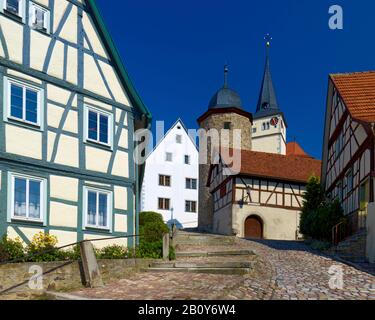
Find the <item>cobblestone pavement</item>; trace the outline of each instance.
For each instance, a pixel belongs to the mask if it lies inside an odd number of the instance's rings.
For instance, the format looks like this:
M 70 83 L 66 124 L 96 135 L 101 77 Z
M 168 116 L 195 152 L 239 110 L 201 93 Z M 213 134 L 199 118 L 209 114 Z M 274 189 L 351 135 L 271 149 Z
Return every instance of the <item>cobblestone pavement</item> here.
M 101 289 L 85 289 L 72 293 L 81 297 L 130 300 L 135 299 L 158 300 L 185 299 L 195 300 L 206 299 L 223 299 L 262 300 L 270 299 L 279 300 L 375 300 L 375 277 L 371 274 L 360 271 L 355 268 L 314 252 L 302 243 L 274 241 L 256 241 L 238 240 L 234 249 L 252 249 L 258 256 L 255 271 L 246 276 L 236 275 L 223 275 L 180 273 L 139 273 L 130 278 L 111 283 Z M 343 271 L 344 286 L 342 290 L 332 290 L 329 286 L 330 277 L 329 270 L 334 265 Z M 201 252 L 207 250 L 209 247 L 199 246 Z M 224 249 L 219 246 L 215 250 Z M 189 248 L 194 251 L 194 246 Z M 254 256 L 247 259 L 254 259 Z M 245 259 L 241 257 L 241 262 Z M 208 249 L 212 250 L 212 246 Z

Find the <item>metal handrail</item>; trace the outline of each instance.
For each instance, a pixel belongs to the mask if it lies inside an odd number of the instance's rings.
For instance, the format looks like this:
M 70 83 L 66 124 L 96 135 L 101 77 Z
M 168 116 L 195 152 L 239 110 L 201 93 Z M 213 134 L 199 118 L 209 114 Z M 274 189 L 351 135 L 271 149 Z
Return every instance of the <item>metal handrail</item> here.
M 10 261 L 0 262 L 0 266 L 13 263 L 24 262 L 29 260 L 35 257 L 39 256 L 64 249 L 70 247 L 76 246 L 86 242 L 94 242 L 110 240 L 125 238 L 136 238 L 143 237 L 143 235 L 129 235 L 127 236 L 122 236 L 103 238 L 82 240 L 82 241 L 77 242 L 62 246 L 61 247 L 48 249 L 43 251 L 28 255 L 24 257 L 15 259 Z

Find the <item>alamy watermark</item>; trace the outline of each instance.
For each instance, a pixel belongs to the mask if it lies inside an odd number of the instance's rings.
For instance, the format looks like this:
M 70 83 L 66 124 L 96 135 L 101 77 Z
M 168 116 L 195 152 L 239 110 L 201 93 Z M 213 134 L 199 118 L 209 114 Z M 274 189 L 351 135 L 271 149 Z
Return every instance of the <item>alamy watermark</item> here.
M 338 5 L 332 5 L 329 9 L 328 14 L 329 12 L 330 16 L 328 24 L 330 29 L 333 30 L 343 30 L 344 28 L 344 12 L 342 6 Z
M 191 139 L 199 148 L 199 164 L 202 165 L 218 164 L 221 158 L 225 161 L 224 175 L 235 175 L 239 174 L 241 170 L 242 130 L 238 129 L 231 130 L 227 129 L 212 129 L 208 130 L 202 129 L 188 129 L 188 135 Z M 134 139 L 136 146 L 134 152 L 134 160 L 136 164 L 140 165 L 144 164 L 148 156 L 154 147 L 154 135 L 149 129 L 140 129 L 135 132 Z M 165 134 L 164 131 L 164 121 L 157 121 L 156 126 L 156 141 L 161 141 Z M 157 159 L 157 161 L 164 161 L 161 159 Z

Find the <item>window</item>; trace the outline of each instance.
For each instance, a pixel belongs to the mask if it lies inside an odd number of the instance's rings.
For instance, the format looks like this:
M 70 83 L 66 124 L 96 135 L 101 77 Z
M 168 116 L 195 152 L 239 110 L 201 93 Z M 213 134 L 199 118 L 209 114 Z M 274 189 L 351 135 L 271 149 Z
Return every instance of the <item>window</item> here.
M 11 186 L 12 190 L 11 199 L 11 218 L 13 219 L 35 221 L 39 222 L 43 221 L 44 213 L 44 200 L 45 180 L 41 179 L 28 177 L 20 175 L 11 175 Z
M 253 128 L 252 131 L 254 133 L 258 132 L 257 131 L 257 128 Z
M 189 213 L 196 213 L 197 211 L 197 202 L 195 201 L 185 201 L 185 211 Z
M 185 164 L 190 165 L 190 156 L 189 155 L 185 155 L 184 160 Z
M 186 178 L 186 189 L 197 190 L 197 179 Z
M 166 155 L 166 161 L 168 162 L 172 162 L 173 161 L 173 157 L 172 153 L 167 152 Z
M 231 128 L 231 122 L 225 122 L 224 125 L 224 129 L 226 130 L 230 130 Z
M 220 189 L 220 198 L 222 198 L 226 196 L 227 192 L 227 187 L 225 183 Z
M 112 120 L 113 118 L 111 114 L 107 113 L 91 107 L 86 107 L 86 127 L 87 125 L 86 134 L 86 140 L 108 146 L 112 146 L 112 137 L 113 127 Z
M 171 177 L 169 176 L 163 175 L 159 175 L 159 186 L 163 186 L 170 187 L 171 185 Z
M 340 202 L 340 204 L 343 200 L 343 187 L 342 182 L 339 182 L 337 186 L 338 198 L 338 199 Z
M 24 83 L 9 79 L 6 79 L 7 87 L 8 115 L 8 119 L 12 119 L 34 125 L 40 125 L 41 111 L 41 100 L 42 98 L 41 89 L 24 84 Z
M 86 227 L 90 228 L 105 229 L 110 230 L 111 212 L 112 212 L 111 205 L 111 193 L 107 191 L 103 191 L 99 190 L 86 188 L 86 204 L 85 202 Z
M 353 189 L 353 173 L 351 168 L 346 175 L 346 181 L 347 193 L 350 193 Z
M 335 148 L 336 157 L 338 157 L 341 152 L 343 145 L 343 134 L 340 133 L 340 134 L 336 141 Z
M 270 130 L 270 123 L 268 122 L 264 122 L 262 125 L 262 131 L 265 131 Z
M 23 16 L 23 1 L 21 0 L 2 0 L 4 5 L 4 8 L 6 12 L 16 16 L 21 17 Z
M 182 144 L 182 135 L 176 135 L 176 143 L 181 144 Z
M 160 198 L 158 200 L 158 206 L 159 210 L 170 210 L 170 199 Z
M 31 2 L 30 4 L 29 23 L 30 27 L 48 33 L 50 32 L 50 11 L 36 4 Z

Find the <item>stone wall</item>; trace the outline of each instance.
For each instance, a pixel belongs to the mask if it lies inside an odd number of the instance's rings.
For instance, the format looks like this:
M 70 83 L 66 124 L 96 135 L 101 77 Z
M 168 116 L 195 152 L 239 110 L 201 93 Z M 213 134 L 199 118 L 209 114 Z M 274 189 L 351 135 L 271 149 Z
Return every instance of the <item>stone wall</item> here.
M 40 266 L 43 271 L 43 290 L 68 290 L 83 287 L 81 277 L 80 266 L 79 262 L 53 262 L 51 263 L 27 263 L 9 264 L 0 266 L 0 292 L 19 285 L 10 292 L 32 292 L 28 285 L 29 281 L 33 274 L 29 273 L 32 266 Z M 141 259 L 130 259 L 126 260 L 99 260 L 98 263 L 104 283 L 118 279 L 127 277 L 143 268 L 147 268 L 155 260 Z M 0 300 L 3 298 L 0 294 Z

